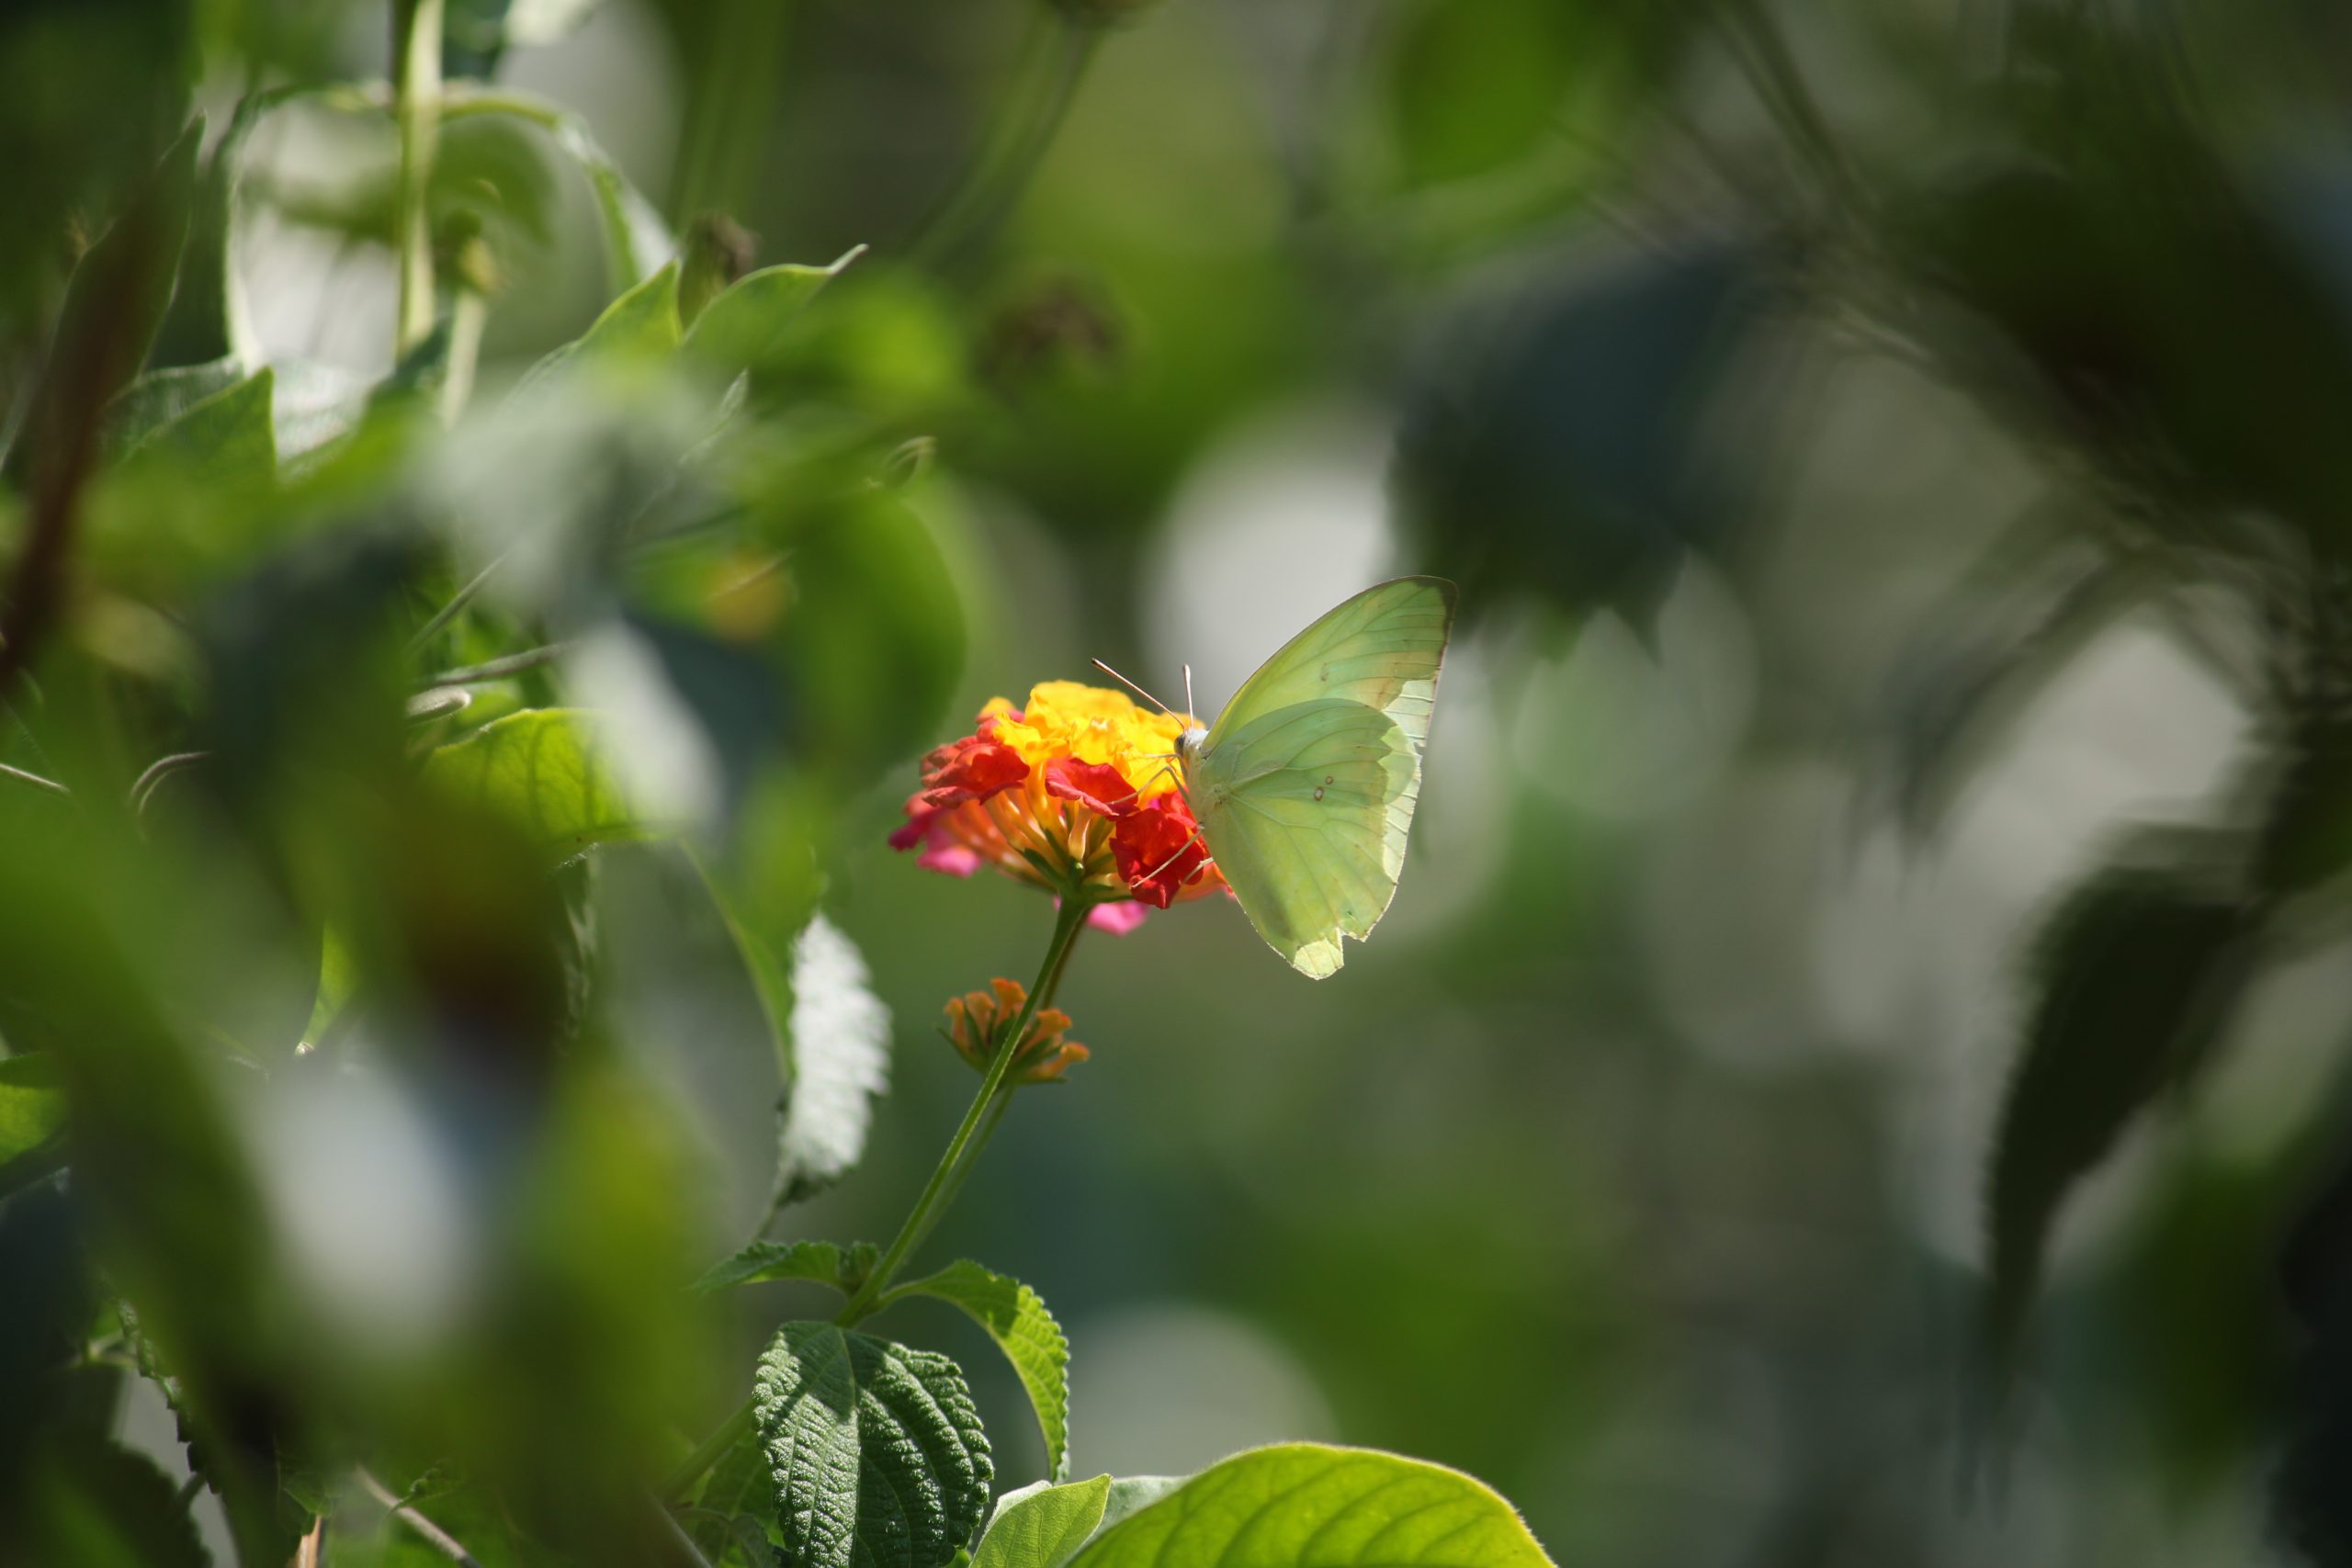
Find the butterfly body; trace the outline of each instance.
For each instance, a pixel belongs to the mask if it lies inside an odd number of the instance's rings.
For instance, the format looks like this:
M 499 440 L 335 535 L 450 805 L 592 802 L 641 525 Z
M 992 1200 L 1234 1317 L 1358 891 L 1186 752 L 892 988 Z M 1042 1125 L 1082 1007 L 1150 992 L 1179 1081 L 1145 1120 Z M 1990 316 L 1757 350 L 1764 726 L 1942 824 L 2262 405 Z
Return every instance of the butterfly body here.
M 1422 757 L 1455 598 L 1452 584 L 1431 578 L 1407 578 L 1378 585 L 1336 607 L 1293 639 L 1242 686 L 1213 727 L 1188 728 L 1176 743 L 1187 795 L 1207 847 L 1259 934 L 1299 971 L 1319 979 L 1341 967 L 1343 937 L 1366 938 L 1395 896 L 1418 796 Z

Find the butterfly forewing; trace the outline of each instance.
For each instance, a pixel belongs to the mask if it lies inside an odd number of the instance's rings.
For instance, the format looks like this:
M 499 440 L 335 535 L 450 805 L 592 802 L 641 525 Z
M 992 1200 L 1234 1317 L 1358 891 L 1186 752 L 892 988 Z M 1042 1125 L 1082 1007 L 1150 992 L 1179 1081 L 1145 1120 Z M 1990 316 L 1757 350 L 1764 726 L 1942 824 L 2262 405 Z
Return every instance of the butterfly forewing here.
M 1286 706 L 1324 698 L 1349 701 L 1374 708 L 1396 721 L 1417 750 L 1426 741 L 1440 667 L 1450 632 L 1455 596 L 1453 585 L 1440 579 L 1420 577 L 1392 580 L 1359 593 L 1320 617 L 1272 656 L 1238 692 L 1210 734 Z

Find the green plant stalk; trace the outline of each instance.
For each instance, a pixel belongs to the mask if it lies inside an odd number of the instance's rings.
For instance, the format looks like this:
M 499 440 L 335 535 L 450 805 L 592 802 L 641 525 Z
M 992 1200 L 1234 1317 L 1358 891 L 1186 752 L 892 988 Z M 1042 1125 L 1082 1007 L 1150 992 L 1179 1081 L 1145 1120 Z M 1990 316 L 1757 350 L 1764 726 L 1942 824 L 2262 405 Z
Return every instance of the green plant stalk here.
M 400 264 L 400 286 L 395 344 L 395 359 L 404 356 L 432 333 L 435 315 L 434 267 L 428 202 L 429 185 L 437 138 L 442 81 L 441 63 L 445 0 L 395 0 L 395 118 L 399 141 L 399 203 L 396 214 L 396 237 Z
M 1058 982 L 1091 907 L 1082 897 L 1063 897 L 1048 953 L 1023 1008 L 999 1041 L 979 1089 L 922 1192 L 882 1258 L 834 1320 L 845 1327 L 862 1319 L 940 1214 L 967 1149 L 976 1156 L 979 1148 L 976 1136 L 1011 1071 L 1020 1041 Z
M 1007 1082 L 1019 1043 L 1058 986 L 1091 905 L 1081 897 L 1063 897 L 1047 954 L 1023 1007 L 998 1043 L 980 1088 L 930 1179 L 887 1251 L 832 1321 L 846 1328 L 885 1305 L 884 1293 L 894 1275 L 953 1201 L 982 1148 L 1001 1122 L 1014 1087 Z M 673 1471 L 662 1492 L 674 1505 L 752 1426 L 755 1407 L 748 1399 Z

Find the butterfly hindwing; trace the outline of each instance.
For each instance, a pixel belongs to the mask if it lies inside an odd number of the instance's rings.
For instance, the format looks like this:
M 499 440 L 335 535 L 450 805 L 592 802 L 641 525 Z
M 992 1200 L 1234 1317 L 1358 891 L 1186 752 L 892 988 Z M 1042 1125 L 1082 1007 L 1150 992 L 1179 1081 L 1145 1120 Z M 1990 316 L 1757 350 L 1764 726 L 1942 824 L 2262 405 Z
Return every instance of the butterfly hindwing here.
M 1319 979 L 1341 966 L 1341 936 L 1367 936 L 1394 897 L 1418 794 L 1420 756 L 1408 731 L 1381 710 L 1357 702 L 1327 698 L 1283 706 L 1227 733 L 1222 720 L 1192 769 L 1187 786 L 1206 842 L 1254 927 L 1295 968 Z

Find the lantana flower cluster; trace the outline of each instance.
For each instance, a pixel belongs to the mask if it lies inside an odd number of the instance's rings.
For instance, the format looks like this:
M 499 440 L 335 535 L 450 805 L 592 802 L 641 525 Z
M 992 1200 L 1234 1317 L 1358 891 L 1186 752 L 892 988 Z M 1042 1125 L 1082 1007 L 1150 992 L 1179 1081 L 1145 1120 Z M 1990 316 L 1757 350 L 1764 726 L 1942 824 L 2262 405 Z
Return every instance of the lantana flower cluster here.
M 1111 931 L 1129 931 L 1144 918 L 1142 906 L 1161 908 L 1224 887 L 1179 785 L 1175 741 L 1191 722 L 1185 716 L 1148 711 L 1119 692 L 1067 681 L 1035 685 L 1023 706 L 997 697 L 981 708 L 974 733 L 933 750 L 922 762 L 922 786 L 906 803 L 907 820 L 889 840 L 898 850 L 920 849 L 919 865 L 961 877 L 988 867 L 1061 895 L 1088 900 L 1091 923 Z
M 1027 1001 L 1027 988 L 1013 980 L 997 978 L 986 991 L 975 991 L 951 999 L 946 1005 L 946 1037 L 969 1066 L 985 1075 L 997 1050 L 1002 1048 L 1001 1035 L 1021 1014 Z M 1047 1007 L 1036 1011 L 1016 1046 L 1008 1081 L 1018 1085 L 1062 1081 L 1068 1068 L 1090 1057 L 1088 1047 L 1066 1037 L 1072 1020 L 1062 1009 Z

